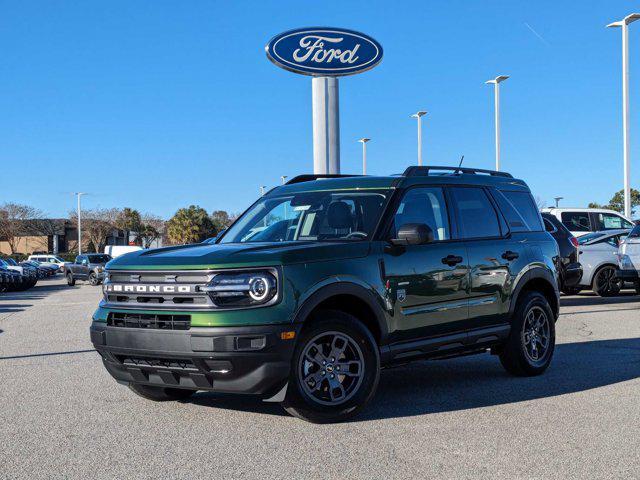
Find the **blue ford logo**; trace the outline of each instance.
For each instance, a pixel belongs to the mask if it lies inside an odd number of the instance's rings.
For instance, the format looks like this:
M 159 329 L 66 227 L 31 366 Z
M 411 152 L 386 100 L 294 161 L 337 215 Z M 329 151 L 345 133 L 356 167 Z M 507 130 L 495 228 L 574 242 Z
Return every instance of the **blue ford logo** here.
M 279 67 L 301 74 L 316 76 L 340 76 L 356 74 L 371 69 L 382 60 L 383 52 L 381 45 L 371 37 L 355 31 L 322 27 L 311 27 L 287 31 L 272 38 L 266 46 L 266 52 L 269 59 Z

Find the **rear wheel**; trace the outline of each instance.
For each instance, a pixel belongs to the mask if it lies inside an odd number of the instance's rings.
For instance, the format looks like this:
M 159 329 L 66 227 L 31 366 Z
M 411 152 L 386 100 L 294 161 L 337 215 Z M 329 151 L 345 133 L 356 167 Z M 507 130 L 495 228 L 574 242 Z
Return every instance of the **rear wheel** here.
M 174 401 L 187 399 L 195 393 L 195 390 L 159 387 L 137 384 L 132 383 L 128 386 L 134 393 L 146 399 L 154 401 Z
M 68 272 L 66 276 L 67 282 L 69 286 L 74 286 L 75 284 L 75 278 L 74 278 L 72 273 Z
M 99 284 L 99 280 L 95 272 L 91 272 L 89 276 L 89 281 L 92 286 L 96 286 Z
M 555 323 L 552 311 L 546 298 L 540 292 L 528 292 L 519 301 L 512 322 L 511 332 L 505 346 L 499 357 L 503 366 L 509 373 L 519 376 L 533 376 L 541 374 L 546 370 L 550 363 L 554 352 L 555 344 Z
M 326 310 L 318 313 L 303 332 L 297 344 L 292 363 L 288 390 L 286 398 L 282 405 L 288 413 L 304 420 L 316 423 L 330 423 L 343 421 L 357 414 L 374 395 L 379 380 L 380 370 L 380 362 L 377 344 L 368 329 L 354 316 L 338 311 Z
M 616 278 L 616 267 L 612 265 L 606 265 L 597 271 L 594 277 L 592 290 L 601 297 L 606 297 L 618 295 L 622 287 L 622 281 L 620 278 Z

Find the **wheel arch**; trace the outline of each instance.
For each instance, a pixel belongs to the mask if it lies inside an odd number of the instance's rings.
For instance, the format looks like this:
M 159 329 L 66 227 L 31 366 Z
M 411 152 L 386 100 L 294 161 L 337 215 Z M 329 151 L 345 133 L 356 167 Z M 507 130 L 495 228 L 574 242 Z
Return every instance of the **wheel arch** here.
M 339 281 L 322 287 L 307 298 L 303 303 L 294 316 L 294 323 L 304 323 L 311 317 L 314 312 L 324 309 L 330 309 L 343 311 L 352 315 L 359 319 L 371 332 L 378 345 L 382 345 L 386 343 L 388 336 L 388 329 L 385 312 L 377 295 L 369 289 L 352 282 Z
M 513 291 L 512 298 L 509 310 L 509 317 L 513 315 L 519 300 L 523 294 L 529 291 L 537 291 L 543 294 L 549 303 L 553 312 L 556 321 L 559 315 L 559 293 L 557 283 L 553 273 L 549 270 L 541 268 L 534 268 L 527 273 L 516 286 Z

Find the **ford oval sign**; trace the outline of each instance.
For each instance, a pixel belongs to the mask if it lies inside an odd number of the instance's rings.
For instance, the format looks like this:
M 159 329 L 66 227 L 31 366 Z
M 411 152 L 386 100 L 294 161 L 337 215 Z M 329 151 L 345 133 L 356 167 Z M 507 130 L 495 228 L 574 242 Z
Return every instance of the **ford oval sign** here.
M 383 52 L 381 45 L 371 37 L 355 31 L 322 27 L 311 27 L 288 31 L 276 36 L 270 40 L 266 47 L 266 52 L 269 59 L 278 66 L 296 73 L 315 76 L 340 76 L 356 74 L 370 69 L 377 65 L 382 60 Z

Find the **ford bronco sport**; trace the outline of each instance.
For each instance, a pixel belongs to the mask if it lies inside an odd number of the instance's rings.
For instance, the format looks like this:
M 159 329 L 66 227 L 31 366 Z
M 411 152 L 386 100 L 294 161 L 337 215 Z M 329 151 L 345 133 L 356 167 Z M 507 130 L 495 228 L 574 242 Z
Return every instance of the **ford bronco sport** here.
M 260 198 L 213 244 L 184 245 L 130 253 L 108 262 L 103 289 L 105 295 L 93 317 L 90 336 L 110 375 L 142 397 L 156 401 L 185 399 L 198 390 L 256 395 L 266 400 L 280 402 L 289 413 L 312 422 L 337 422 L 356 414 L 374 395 L 382 368 L 418 359 L 432 359 L 487 352 L 497 355 L 506 371 L 519 376 L 541 375 L 550 364 L 555 344 L 555 327 L 559 306 L 557 280 L 558 246 L 545 229 L 527 185 L 506 173 L 466 168 L 442 167 L 410 167 L 399 177 L 307 175 L 297 177 Z

